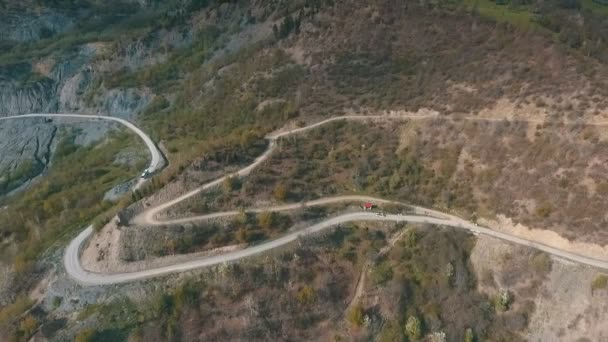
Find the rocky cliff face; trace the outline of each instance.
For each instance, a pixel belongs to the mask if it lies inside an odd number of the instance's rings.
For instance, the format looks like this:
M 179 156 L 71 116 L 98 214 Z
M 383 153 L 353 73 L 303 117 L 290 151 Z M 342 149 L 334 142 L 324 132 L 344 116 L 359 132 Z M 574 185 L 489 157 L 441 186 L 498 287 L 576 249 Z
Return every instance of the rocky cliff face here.
M 6 116 L 26 113 L 43 112 L 51 112 L 55 109 L 53 98 L 55 85 L 53 81 L 49 79 L 41 80 L 26 86 L 20 86 L 13 80 L 0 78 L 0 116 Z
M 50 162 L 51 152 L 56 141 L 57 127 L 53 125 L 46 124 L 44 120 L 33 122 L 29 120 L 4 121 L 0 126 L 0 148 L 3 152 L 0 156 L 0 194 L 10 193 L 41 173 L 46 169 Z
M 102 90 L 93 88 L 98 86 L 99 70 L 102 66 L 96 63 L 95 59 L 100 52 L 93 46 L 85 45 L 58 62 L 51 60 L 42 61 L 31 66 L 18 66 L 12 65 L 0 69 L 0 116 L 7 116 L 27 113 L 46 112 L 99 113 L 124 117 L 131 117 L 143 108 L 151 100 L 148 90 L 131 88 Z M 85 100 L 84 96 L 88 91 L 97 93 L 94 99 Z
M 102 123 L 67 119 L 57 119 L 53 120 L 41 118 L 27 118 L 29 119 L 0 121 L 0 174 L 0 196 L 16 192 L 24 188 L 33 179 L 44 173 L 52 163 L 52 157 L 60 141 L 67 137 L 72 137 L 74 144 L 84 146 L 103 139 L 109 130 L 115 128 L 118 124 L 103 122 Z
M 104 44 L 84 44 L 67 48 L 51 49 L 40 57 L 13 58 L 6 62 L 2 60 L 4 51 L 0 52 L 0 117 L 31 113 L 98 113 L 131 119 L 150 102 L 152 95 L 147 89 L 126 88 L 106 89 L 101 86 L 100 78 L 105 70 L 127 66 L 134 69 L 155 59 L 162 60 L 142 43 L 128 44 L 124 53 L 109 53 Z M 43 119 L 31 120 L 0 121 L 0 196 L 20 188 L 39 175 L 48 167 L 57 140 L 58 126 Z M 14 51 L 16 47 L 38 43 L 42 40 L 53 41 L 59 34 L 68 32 L 74 28 L 83 13 L 49 8 L 38 8 L 33 5 L 3 4 L 0 0 L 0 50 L 6 46 Z M 99 136 L 98 125 L 81 124 L 78 140 L 86 141 L 92 136 Z
M 66 15 L 60 12 L 47 9 L 41 9 L 36 11 L 10 10 L 5 10 L 4 13 L 0 13 L 0 40 L 22 42 L 33 41 L 50 37 L 56 34 L 64 32 L 72 28 L 74 23 L 72 19 Z
M 50 8 L 39 1 L 23 0 L 24 5 L 12 0 L 0 0 L 0 92 L 0 117 L 31 113 L 95 113 L 120 117 L 135 121 L 138 115 L 154 100 L 155 92 L 162 94 L 166 102 L 174 101 L 185 69 L 194 69 L 205 61 L 260 41 L 272 34 L 272 21 L 256 22 L 251 12 L 232 2 L 214 2 L 172 0 L 165 3 L 144 0 L 78 1 L 89 5 L 79 8 L 70 8 L 75 2 L 66 0 L 52 4 L 68 8 Z M 41 132 L 29 132 L 22 137 L 0 132 L 0 140 L 10 139 L 12 147 L 3 150 L 3 164 L 0 171 L 14 169 L 21 159 L 36 160 L 35 150 L 21 147 L 31 145 L 31 136 L 38 134 L 45 138 L 49 128 L 39 128 Z M 90 6 L 102 6 L 104 10 L 99 12 Z M 172 8 L 168 13 L 158 8 Z M 157 86 L 157 82 L 165 82 L 162 88 Z M 209 5 L 209 10 L 199 11 Z M 222 39 L 216 38 L 223 33 Z

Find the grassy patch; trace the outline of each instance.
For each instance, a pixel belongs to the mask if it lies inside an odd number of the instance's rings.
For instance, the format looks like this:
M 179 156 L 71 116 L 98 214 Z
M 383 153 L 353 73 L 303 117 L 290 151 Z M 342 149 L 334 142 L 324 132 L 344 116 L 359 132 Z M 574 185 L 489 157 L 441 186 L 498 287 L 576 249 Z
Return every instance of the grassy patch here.
M 532 13 L 530 11 L 530 7 L 526 6 L 514 6 L 497 4 L 497 2 L 485 0 L 464 0 L 464 4 L 470 9 L 482 16 L 503 23 L 508 23 L 520 29 L 526 30 L 530 30 L 539 26 L 534 22 Z
M 19 317 L 25 313 L 34 304 L 32 300 L 25 296 L 16 299 L 13 303 L 6 306 L 0 309 L 0 328 L 4 328 L 8 325 L 19 319 Z
M 150 87 L 160 94 L 166 93 L 170 88 L 178 85 L 180 80 L 186 75 L 200 67 L 217 47 L 220 32 L 218 28 L 211 26 L 198 33 L 193 43 L 187 47 L 178 50 L 172 53 L 167 61 L 138 71 L 131 72 L 123 70 L 106 76 L 104 83 L 108 88 L 127 87 Z

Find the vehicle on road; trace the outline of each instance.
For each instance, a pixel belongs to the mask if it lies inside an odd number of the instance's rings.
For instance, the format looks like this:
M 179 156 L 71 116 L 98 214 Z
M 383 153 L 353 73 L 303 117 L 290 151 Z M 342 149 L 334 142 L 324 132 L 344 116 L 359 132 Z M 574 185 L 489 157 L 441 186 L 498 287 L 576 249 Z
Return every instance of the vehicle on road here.
M 142 180 L 143 179 L 146 179 L 150 177 L 153 174 L 148 170 L 150 169 L 145 169 L 141 175 Z
M 376 206 L 376 205 L 370 202 L 366 202 L 361 204 L 361 208 L 364 210 L 371 210 L 375 208 Z

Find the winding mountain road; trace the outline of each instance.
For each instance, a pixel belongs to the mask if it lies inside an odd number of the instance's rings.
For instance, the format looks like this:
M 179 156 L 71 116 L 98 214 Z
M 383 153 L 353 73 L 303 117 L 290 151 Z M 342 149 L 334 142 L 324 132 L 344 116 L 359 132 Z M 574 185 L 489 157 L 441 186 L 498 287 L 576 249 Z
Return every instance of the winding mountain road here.
M 561 258 L 602 269 L 608 270 L 608 261 L 596 259 L 570 252 L 478 225 L 455 216 L 430 209 L 419 207 L 412 207 L 415 213 L 406 215 L 388 215 L 382 216 L 369 212 L 355 212 L 333 217 L 303 229 L 289 233 L 277 239 L 268 241 L 245 249 L 208 257 L 194 258 L 186 262 L 134 272 L 120 273 L 97 273 L 84 270 L 80 262 L 80 253 L 93 232 L 92 225 L 88 227 L 69 243 L 64 255 L 64 265 L 68 275 L 84 286 L 115 284 L 140 280 L 235 261 L 260 254 L 291 243 L 304 236 L 316 233 L 337 225 L 355 221 L 378 221 L 424 223 L 465 229 L 475 234 L 483 234 L 509 242 L 533 248 Z M 268 135 L 269 144 L 267 150 L 251 164 L 236 172 L 217 179 L 172 200 L 149 209 L 134 218 L 131 223 L 145 225 L 159 225 L 183 223 L 237 215 L 237 211 L 222 212 L 186 218 L 163 221 L 157 219 L 158 214 L 176 204 L 201 192 L 218 185 L 227 177 L 242 177 L 247 175 L 254 169 L 268 159 L 276 147 L 276 140 L 282 137 L 299 133 L 339 120 L 408 119 L 423 119 L 435 117 L 435 115 L 394 115 L 358 116 L 354 115 L 331 118 L 311 125 Z M 122 119 L 104 116 L 69 114 L 31 114 L 23 116 L 0 118 L 2 120 L 23 117 L 68 117 L 112 120 L 123 124 L 140 136 L 150 150 L 152 159 L 149 170 L 153 172 L 159 169 L 164 161 L 156 146 L 146 134 L 130 122 Z M 380 203 L 397 203 L 385 199 L 363 196 L 340 196 L 320 199 L 303 203 L 288 204 L 266 208 L 257 208 L 249 210 L 253 212 L 294 210 L 300 208 L 349 201 L 374 201 Z M 472 118 L 477 121 L 484 119 Z M 500 121 L 490 119 L 487 121 Z
M 0 117 L 0 121 L 30 118 L 70 118 L 74 119 L 103 120 L 116 122 L 124 126 L 139 136 L 146 146 L 150 153 L 150 161 L 148 169 L 151 174 L 152 174 L 162 169 L 165 161 L 159 149 L 149 136 L 134 124 L 124 119 L 115 117 L 99 115 L 70 113 L 60 114 L 31 113 L 33 114 L 27 114 L 12 116 Z M 137 190 L 145 181 L 144 179 L 140 179 L 135 187 Z

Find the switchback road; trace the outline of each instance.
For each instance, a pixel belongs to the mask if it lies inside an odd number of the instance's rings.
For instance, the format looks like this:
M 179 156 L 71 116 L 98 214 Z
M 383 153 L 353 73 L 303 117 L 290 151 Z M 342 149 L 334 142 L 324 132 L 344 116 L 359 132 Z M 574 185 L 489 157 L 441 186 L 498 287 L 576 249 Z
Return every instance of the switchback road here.
M 134 272 L 105 274 L 90 272 L 83 269 L 79 260 L 80 250 L 93 232 L 91 226 L 82 232 L 71 242 L 66 250 L 64 261 L 67 273 L 82 285 L 104 285 L 134 281 L 226 263 L 257 255 L 291 243 L 304 236 L 316 233 L 337 225 L 355 221 L 378 221 L 424 223 L 468 230 L 475 234 L 483 234 L 509 242 L 537 249 L 560 258 L 603 269 L 608 269 L 608 261 L 595 259 L 549 246 L 542 243 L 486 228 L 452 215 L 421 207 L 413 207 L 415 214 L 401 215 L 379 215 L 369 212 L 350 213 L 331 218 L 297 231 L 291 232 L 279 238 L 240 250 L 219 255 L 196 258 L 186 262 Z M 278 138 L 300 133 L 328 123 L 340 120 L 408 119 L 424 119 L 434 117 L 434 115 L 412 115 L 384 116 L 345 116 L 328 119 L 308 126 L 268 135 L 269 145 L 266 151 L 251 164 L 238 171 L 215 180 L 176 198 L 149 209 L 134 218 L 131 223 L 145 225 L 157 225 L 176 224 L 237 215 L 237 211 L 222 212 L 186 218 L 162 221 L 157 218 L 159 213 L 184 200 L 220 184 L 227 177 L 245 177 L 255 168 L 267 160 L 274 150 Z M 374 201 L 378 203 L 392 203 L 388 200 L 364 196 L 342 196 L 320 199 L 304 203 L 289 204 L 265 208 L 256 208 L 249 210 L 253 212 L 294 210 L 299 208 L 348 201 Z
M 180 272 L 231 262 L 257 255 L 294 242 L 301 237 L 320 232 L 331 227 L 353 221 L 375 221 L 424 223 L 467 230 L 475 234 L 485 234 L 512 243 L 534 248 L 560 258 L 603 269 L 608 270 L 608 261 L 595 259 L 553 247 L 506 233 L 479 226 L 473 223 L 452 215 L 421 207 L 413 207 L 413 214 L 401 215 L 388 214 L 383 216 L 370 212 L 349 213 L 327 219 L 303 229 L 291 232 L 279 238 L 240 250 L 210 257 L 193 258 L 189 261 L 172 265 L 133 272 L 121 273 L 94 273 L 83 269 L 80 263 L 80 253 L 93 232 L 92 225 L 88 227 L 69 243 L 64 255 L 64 264 L 67 274 L 82 285 L 105 285 L 135 281 Z M 158 214 L 176 204 L 201 192 L 219 185 L 227 177 L 244 177 L 261 164 L 273 153 L 278 138 L 304 132 L 337 120 L 364 120 L 423 119 L 432 118 L 437 115 L 405 115 L 345 116 L 332 118 L 307 126 L 268 135 L 269 145 L 266 151 L 251 164 L 235 173 L 217 179 L 176 198 L 149 209 L 132 220 L 132 224 L 155 225 L 176 224 L 237 215 L 237 211 L 214 213 L 193 217 L 163 221 L 158 219 Z M 161 153 L 149 137 L 137 127 L 128 121 L 116 117 L 82 114 L 27 114 L 18 116 L 0 118 L 2 120 L 32 117 L 60 117 L 106 120 L 114 121 L 124 125 L 140 136 L 150 151 L 151 157 L 149 171 L 153 173 L 163 166 L 164 160 Z M 303 207 L 323 205 L 341 202 L 364 201 L 373 201 L 379 203 L 396 203 L 389 200 L 364 196 L 342 196 L 319 199 L 303 203 L 288 204 L 265 208 L 253 208 L 250 212 L 295 210 Z M 469 118 L 476 121 L 502 121 L 502 119 Z M 593 125 L 607 125 L 603 122 Z M 529 122 L 539 123 L 538 119 Z

